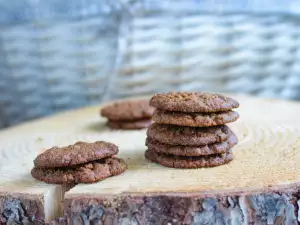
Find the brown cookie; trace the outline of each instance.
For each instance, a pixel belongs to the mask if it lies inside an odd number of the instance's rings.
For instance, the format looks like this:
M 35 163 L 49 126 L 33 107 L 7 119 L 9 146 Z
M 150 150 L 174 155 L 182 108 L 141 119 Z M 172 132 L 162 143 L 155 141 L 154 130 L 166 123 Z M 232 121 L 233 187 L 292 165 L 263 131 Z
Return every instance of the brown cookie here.
M 173 145 L 178 145 L 199 146 L 204 145 L 221 142 L 229 138 L 229 137 L 232 132 L 228 126 L 224 125 L 212 127 L 184 127 L 173 125 L 169 125 L 153 123 L 147 130 L 147 136 L 153 139 L 162 143 Z
M 41 168 L 34 167 L 31 172 L 32 177 L 38 180 L 43 181 L 47 183 L 62 184 L 92 183 L 99 181 L 109 177 L 117 175 L 123 173 L 127 167 L 125 163 L 122 159 L 114 158 L 106 158 L 104 159 L 68 168 L 53 168 L 49 169 Z
M 155 162 L 167 167 L 176 168 L 188 169 L 219 166 L 227 163 L 233 160 L 233 155 L 231 150 L 225 153 L 221 154 L 206 156 L 191 157 L 177 156 L 172 156 L 159 153 L 156 152 L 148 149 L 145 153 L 145 157 L 151 161 Z
M 148 137 L 146 140 L 146 146 L 151 150 L 155 151 L 155 152 L 169 155 L 188 156 L 202 156 L 219 154 L 227 152 L 234 146 L 238 143 L 238 140 L 235 134 L 232 133 L 229 138 L 225 141 L 223 142 L 206 145 L 200 146 L 192 146 L 174 145 L 164 144 L 154 140 Z
M 101 112 L 100 112 L 103 117 L 107 117 L 110 120 L 134 120 L 147 118 L 151 118 L 154 110 L 149 104 L 149 100 L 147 99 L 144 99 L 140 100 L 130 100 L 117 102 L 113 104 L 107 106 L 101 109 Z
M 92 161 L 101 159 L 115 155 L 118 153 L 118 147 L 111 143 L 102 141 L 98 141 L 94 143 L 78 142 L 73 145 L 71 145 L 64 147 L 53 147 L 47 150 L 41 154 L 37 156 L 34 162 L 35 167 L 42 168 L 50 168 L 71 166 L 81 164 Z
M 113 129 L 121 129 L 128 130 L 141 129 L 149 127 L 152 123 L 152 120 L 150 119 L 138 119 L 140 120 L 130 121 L 115 121 L 109 120 L 107 123 L 108 126 Z
M 239 103 L 235 100 L 231 98 L 218 94 L 198 92 L 180 92 L 176 93 L 170 92 L 171 93 L 157 94 L 152 97 L 150 101 L 150 105 L 156 108 L 167 111 L 191 112 L 216 112 L 227 111 L 239 107 Z
M 153 114 L 153 121 L 163 124 L 172 124 L 181 126 L 204 127 L 222 125 L 235 121 L 239 118 L 239 114 L 236 112 L 232 111 L 213 113 L 187 113 L 177 112 L 165 111 L 156 109 Z

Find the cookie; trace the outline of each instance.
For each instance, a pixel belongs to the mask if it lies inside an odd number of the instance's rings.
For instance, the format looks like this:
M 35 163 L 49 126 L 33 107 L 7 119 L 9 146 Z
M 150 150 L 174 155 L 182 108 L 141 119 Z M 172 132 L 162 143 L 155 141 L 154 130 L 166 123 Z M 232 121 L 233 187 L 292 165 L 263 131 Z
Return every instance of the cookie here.
M 145 153 L 145 157 L 149 160 L 153 162 L 158 163 L 164 166 L 174 168 L 191 169 L 207 167 L 212 167 L 222 165 L 227 163 L 233 160 L 233 155 L 231 150 L 225 153 L 221 154 L 206 156 L 195 157 L 173 156 L 162 154 L 148 149 Z
M 215 126 L 220 125 L 224 125 L 224 124 L 236 121 L 239 117 L 239 113 L 232 111 L 213 113 L 185 113 L 177 112 L 165 111 L 156 109 L 153 114 L 153 116 L 152 120 L 157 123 L 166 124 L 172 124 L 181 126 L 204 127 Z
M 49 169 L 41 168 L 34 167 L 31 172 L 32 177 L 38 180 L 43 181 L 47 183 L 60 184 L 68 184 L 87 183 L 91 183 L 99 181 L 109 177 L 117 175 L 123 173 L 127 167 L 125 163 L 122 159 L 114 158 L 106 158 L 104 159 L 68 168 L 53 168 Z
M 174 145 L 164 144 L 156 141 L 148 137 L 146 140 L 146 145 L 149 149 L 154 151 L 158 153 L 161 153 L 169 155 L 188 156 L 199 156 L 212 155 L 219 154 L 227 152 L 238 143 L 238 140 L 235 134 L 232 133 L 229 138 L 225 141 L 223 142 L 206 145 L 200 146 L 192 146 Z
M 107 123 L 108 126 L 113 129 L 121 129 L 128 130 L 137 129 L 141 129 L 149 127 L 152 123 L 152 120 L 150 119 L 139 119 L 141 120 L 129 121 L 115 121 L 109 120 Z
M 212 127 L 184 127 L 173 125 L 169 125 L 153 123 L 147 130 L 147 136 L 159 142 L 172 145 L 179 145 L 198 146 L 210 144 L 218 142 L 222 142 L 228 138 L 232 132 L 228 126 L 224 125 Z
M 151 118 L 154 110 L 149 104 L 149 100 L 147 99 L 144 99 L 140 100 L 130 100 L 117 102 L 113 104 L 107 106 L 101 109 L 101 112 L 100 112 L 102 116 L 107 118 L 110 120 L 136 120 L 140 119 Z
M 235 100 L 231 98 L 218 94 L 198 92 L 180 92 L 176 93 L 170 92 L 171 93 L 157 94 L 152 97 L 150 101 L 150 105 L 156 108 L 167 111 L 191 112 L 218 112 L 227 111 L 239 107 L 239 103 Z
M 41 154 L 37 156 L 34 162 L 35 167 L 42 168 L 50 168 L 71 166 L 81 164 L 92 161 L 101 159 L 115 155 L 118 153 L 118 147 L 111 143 L 102 141 L 98 141 L 94 143 L 78 142 L 73 145 L 71 145 L 64 147 L 54 147 L 45 151 Z

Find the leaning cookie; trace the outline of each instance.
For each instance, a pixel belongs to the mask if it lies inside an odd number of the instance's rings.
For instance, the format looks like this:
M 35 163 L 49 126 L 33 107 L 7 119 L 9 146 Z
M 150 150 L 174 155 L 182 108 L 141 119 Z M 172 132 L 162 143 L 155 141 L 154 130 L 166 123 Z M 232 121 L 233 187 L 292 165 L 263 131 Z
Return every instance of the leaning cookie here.
M 72 145 L 67 146 L 63 147 L 54 147 L 47 150 L 41 154 L 37 156 L 34 162 L 35 167 L 40 168 L 52 168 L 72 166 L 89 162 L 105 158 L 110 157 L 118 153 L 118 148 L 115 144 L 108 142 L 102 141 L 98 141 L 93 143 L 82 142 L 78 142 Z
M 231 150 L 225 153 L 221 154 L 206 156 L 195 157 L 173 156 L 158 153 L 154 151 L 148 149 L 145 153 L 145 157 L 149 160 L 167 167 L 175 168 L 190 169 L 202 168 L 207 167 L 213 167 L 222 165 L 227 163 L 233 160 L 233 155 Z
M 215 143 L 207 145 L 197 146 L 173 145 L 161 143 L 152 139 L 148 137 L 146 140 L 146 145 L 149 149 L 162 154 L 178 156 L 203 156 L 220 154 L 228 152 L 228 151 L 238 143 L 238 139 L 235 134 L 232 133 L 228 139 L 224 141 L 219 143 Z
M 141 129 L 149 127 L 152 123 L 152 120 L 150 119 L 139 119 L 141 120 L 131 121 L 114 121 L 110 120 L 107 122 L 107 126 L 113 129 L 131 130 Z
M 43 181 L 47 183 L 60 184 L 70 184 L 87 183 L 91 183 L 99 181 L 107 178 L 113 176 L 123 173 L 127 167 L 124 161 L 121 159 L 115 158 L 108 158 L 91 162 L 88 163 L 67 168 L 54 168 L 50 169 L 40 168 L 34 167 L 31 172 L 32 177 L 38 180 Z
M 108 120 L 119 121 L 129 121 L 142 119 L 151 118 L 154 110 L 149 104 L 149 99 L 140 99 L 138 100 L 127 100 L 121 101 L 108 105 L 101 109 L 101 113 L 100 111 L 101 116 L 108 118 Z
M 187 113 L 177 112 L 165 111 L 156 109 L 153 114 L 153 116 L 152 120 L 157 123 L 164 124 L 170 124 L 182 126 L 202 127 L 206 127 L 222 125 L 232 122 L 236 121 L 239 117 L 239 113 L 232 111 L 213 113 Z

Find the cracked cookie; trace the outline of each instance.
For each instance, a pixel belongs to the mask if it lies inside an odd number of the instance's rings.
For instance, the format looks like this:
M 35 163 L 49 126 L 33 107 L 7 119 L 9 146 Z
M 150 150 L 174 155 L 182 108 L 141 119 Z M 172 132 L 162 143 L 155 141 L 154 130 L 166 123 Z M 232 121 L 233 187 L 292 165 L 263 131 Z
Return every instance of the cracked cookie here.
M 193 113 L 187 113 L 171 111 L 165 111 L 157 109 L 153 112 L 153 116 L 152 120 L 157 123 L 164 124 L 171 124 L 181 126 L 202 127 L 206 127 L 222 125 L 232 122 L 236 121 L 239 117 L 238 113 L 234 111 L 221 112 L 213 113 L 199 113 L 201 112 Z
M 169 155 L 188 156 L 199 156 L 212 155 L 219 154 L 227 152 L 238 143 L 238 140 L 235 134 L 232 133 L 227 140 L 223 141 L 224 142 L 209 144 L 210 145 L 195 146 L 173 145 L 161 143 L 155 140 L 148 137 L 146 140 L 146 145 L 149 149 L 154 151 L 158 153 L 161 153 Z
M 118 121 L 131 121 L 148 118 L 151 118 L 154 109 L 149 104 L 149 100 L 147 99 L 144 99 L 140 100 L 131 100 L 121 101 L 108 105 L 101 109 L 101 113 L 100 111 L 101 116 L 108 118 L 109 120 Z
M 118 153 L 118 148 L 115 144 L 103 141 L 99 141 L 92 143 L 82 142 L 78 142 L 73 145 L 62 147 L 53 147 L 47 150 L 41 154 L 37 156 L 34 162 L 35 167 L 40 168 L 50 168 L 61 167 L 72 166 L 85 163 L 91 161 L 97 160 L 105 158 L 110 157 Z
M 152 150 L 148 149 L 145 153 L 145 157 L 151 161 L 157 163 L 158 163 L 164 166 L 173 168 L 192 169 L 207 167 L 212 167 L 219 166 L 225 164 L 229 162 L 233 159 L 233 155 L 231 150 L 222 154 L 211 155 L 207 156 L 196 157 L 174 156 L 158 153 Z
M 194 146 L 205 145 L 223 141 L 229 138 L 231 132 L 230 128 L 225 125 L 218 126 L 214 127 L 184 127 L 172 125 L 160 124 L 154 123 L 149 127 L 147 132 L 147 136 L 153 139 L 162 143 L 173 145 L 183 145 Z
M 47 183 L 62 184 L 92 183 L 99 181 L 109 177 L 117 175 L 123 173 L 127 167 L 124 161 L 121 159 L 113 157 L 114 158 L 107 158 L 103 159 L 72 167 L 60 168 L 53 168 L 49 169 L 41 168 L 34 167 L 31 172 L 32 177 L 38 180 L 43 181 Z
M 153 96 L 150 100 L 150 105 L 158 109 L 168 111 L 191 112 L 219 112 L 231 110 L 235 108 L 239 107 L 239 103 L 235 100 L 229 97 L 220 94 L 197 92 L 179 92 L 175 93 L 171 92 L 169 93 L 157 94 Z
M 152 122 L 151 118 L 154 110 L 154 108 L 149 105 L 149 99 L 140 99 L 138 100 L 127 100 L 121 101 L 108 105 L 101 109 L 100 114 L 108 119 L 107 126 L 113 129 L 117 129 L 130 130 L 147 128 Z

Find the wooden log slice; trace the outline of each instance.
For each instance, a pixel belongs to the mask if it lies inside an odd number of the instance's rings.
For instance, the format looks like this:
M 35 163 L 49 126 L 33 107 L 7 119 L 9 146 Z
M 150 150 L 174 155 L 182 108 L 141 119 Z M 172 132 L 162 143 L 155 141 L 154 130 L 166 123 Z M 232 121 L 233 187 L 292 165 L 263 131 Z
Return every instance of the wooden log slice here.
M 33 160 L 36 156 L 46 145 L 38 139 L 34 138 L 30 140 L 20 138 L 17 143 L 16 141 L 10 141 L 8 145 L 1 141 L 0 154 L 0 224 L 27 224 L 39 225 L 52 220 L 63 213 L 62 204 L 64 193 L 75 185 L 52 185 L 38 182 L 30 176 L 30 171 L 33 166 Z M 48 140 L 52 139 L 49 135 Z
M 234 160 L 227 165 L 211 168 L 188 170 L 167 168 L 150 162 L 144 158 L 146 131 L 111 131 L 104 126 L 105 120 L 99 121 L 98 114 L 99 108 L 95 107 L 67 113 L 51 118 L 20 126 L 1 133 L 0 138 L 8 143 L 14 141 L 23 146 L 25 142 L 24 131 L 29 129 L 41 132 L 56 132 L 54 141 L 55 145 L 62 146 L 79 141 L 90 141 L 103 140 L 115 143 L 119 146 L 120 150 L 118 157 L 124 158 L 129 167 L 127 171 L 121 175 L 94 184 L 86 185 L 80 184 L 67 191 L 64 198 L 64 210 L 66 217 L 53 224 L 172 224 L 253 224 L 284 224 L 291 225 L 300 223 L 300 168 L 299 164 L 300 154 L 300 122 L 297 118 L 300 111 L 300 104 L 284 101 L 235 96 L 242 105 L 238 111 L 242 119 L 229 125 L 241 142 L 233 148 Z M 57 185 L 48 185 L 32 179 L 29 174 L 29 168 L 36 154 L 26 155 L 25 151 L 21 151 L 18 161 L 9 149 L 2 149 L 2 155 L 6 155 L 6 159 L 0 161 L 1 166 L 4 162 L 12 161 L 13 172 L 0 166 L 0 194 L 0 215 L 2 220 L 5 210 L 4 201 L 7 197 L 24 202 L 32 200 L 31 205 L 38 204 L 38 196 L 44 196 L 44 199 L 50 199 L 50 195 L 56 203 L 60 199 L 55 197 L 57 193 L 51 191 Z M 50 209 L 43 205 L 38 208 L 45 215 L 49 215 Z M 30 148 L 37 152 L 41 144 L 33 143 Z M 29 208 L 24 208 L 22 216 L 30 214 Z M 41 143 L 47 140 L 47 135 L 42 135 Z M 42 220 L 47 221 L 55 215 L 51 215 Z M 28 193 L 20 196 L 25 189 Z M 25 147 L 17 147 L 21 150 Z

